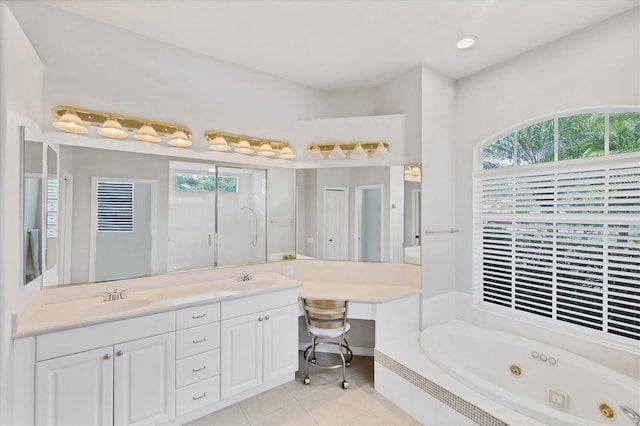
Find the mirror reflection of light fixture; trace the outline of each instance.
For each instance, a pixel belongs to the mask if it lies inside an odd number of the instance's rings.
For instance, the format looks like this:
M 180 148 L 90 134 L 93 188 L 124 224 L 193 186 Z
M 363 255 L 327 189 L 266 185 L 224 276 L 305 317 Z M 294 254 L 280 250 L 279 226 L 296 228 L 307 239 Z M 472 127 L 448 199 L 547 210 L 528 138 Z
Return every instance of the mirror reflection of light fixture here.
M 318 146 L 313 146 L 311 150 L 308 153 L 307 158 L 313 160 L 319 160 L 324 159 L 324 156 Z
M 116 120 L 109 118 L 102 124 L 98 130 L 98 133 L 102 136 L 109 138 L 120 139 L 126 138 L 128 135 L 128 131 L 124 130 L 121 124 Z
M 87 133 L 87 126 L 97 127 L 100 135 L 107 138 L 124 139 L 131 133 L 136 140 L 143 142 L 159 142 L 161 136 L 169 136 L 180 132 L 171 144 L 175 146 L 185 147 L 190 146 L 191 131 L 185 126 L 113 113 L 61 105 L 53 107 L 54 127 L 60 130 L 73 133 Z
M 421 164 L 415 163 L 414 164 L 410 164 L 406 166 L 405 165 L 405 170 L 404 172 L 405 176 L 405 180 L 419 182 L 421 181 Z
M 53 126 L 57 129 L 72 133 L 79 134 L 87 133 L 87 129 L 84 122 L 80 118 L 73 110 L 71 110 L 63 114 L 58 120 L 53 123 Z
M 293 159 L 295 155 L 288 143 L 274 140 L 252 137 L 211 130 L 204 132 L 205 139 L 209 142 L 209 149 L 216 151 L 231 151 L 247 155 L 255 153 L 259 156 L 265 158 L 270 158 Z
M 232 148 L 228 145 L 228 144 L 225 138 L 221 136 L 216 136 L 213 140 L 209 141 L 209 149 L 212 150 L 221 152 L 228 151 Z
M 160 138 L 154 128 L 147 123 L 138 130 L 134 136 L 135 139 L 140 141 L 147 142 L 155 143 L 160 141 Z
M 345 153 L 340 146 L 340 145 L 336 144 L 332 150 L 328 155 L 328 159 L 338 160 L 346 158 L 346 154 Z
M 168 142 L 171 145 L 177 147 L 182 147 L 180 148 L 188 147 L 192 145 L 192 142 L 189 140 L 187 135 L 182 131 L 178 130 L 173 133 L 170 138 Z
M 282 148 L 280 153 L 278 156 L 278 158 L 285 159 L 291 159 L 295 158 L 295 155 L 292 150 L 289 146 L 286 146 Z
M 368 157 L 368 155 L 366 151 L 365 151 L 360 143 L 358 143 L 351 153 L 349 157 L 352 159 L 363 159 Z
M 253 149 L 247 140 L 241 140 L 238 144 L 236 148 L 234 148 L 234 151 L 238 153 L 245 154 L 251 154 L 255 151 Z
M 276 155 L 272 147 L 268 142 L 261 145 L 259 151 L 258 149 L 257 155 L 265 157 L 271 157 Z
M 387 158 L 390 154 L 387 148 L 386 148 L 381 142 L 372 154 L 372 157 L 375 158 L 380 159 Z
M 344 159 L 348 157 L 353 160 L 367 159 L 372 157 L 379 159 L 389 157 L 391 144 L 385 141 L 367 141 L 365 142 L 344 142 L 338 143 L 334 142 L 314 143 L 308 147 L 307 158 L 311 160 L 319 160 L 323 159 L 325 155 L 330 159 L 339 160 Z

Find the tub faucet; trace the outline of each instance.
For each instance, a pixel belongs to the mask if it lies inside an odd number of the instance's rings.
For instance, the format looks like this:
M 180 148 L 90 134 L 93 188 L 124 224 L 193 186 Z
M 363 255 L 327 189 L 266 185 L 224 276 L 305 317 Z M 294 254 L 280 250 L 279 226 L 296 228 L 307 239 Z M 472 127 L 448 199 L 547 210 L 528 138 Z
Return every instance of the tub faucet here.
M 253 274 L 251 273 L 247 273 L 243 271 L 244 272 L 240 275 L 238 277 L 237 281 L 240 282 L 249 281 L 253 279 Z
M 631 419 L 634 423 L 636 426 L 640 426 L 640 414 L 639 414 L 634 410 L 630 407 L 625 405 L 621 405 L 619 406 L 626 415 L 631 418 Z

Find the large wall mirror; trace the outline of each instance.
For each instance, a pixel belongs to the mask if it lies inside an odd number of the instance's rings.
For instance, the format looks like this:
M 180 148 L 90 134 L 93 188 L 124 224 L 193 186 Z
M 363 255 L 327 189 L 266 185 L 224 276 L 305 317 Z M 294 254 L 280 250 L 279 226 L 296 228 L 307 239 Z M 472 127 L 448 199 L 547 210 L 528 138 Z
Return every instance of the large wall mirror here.
M 263 169 L 154 155 L 62 145 L 53 152 L 47 174 L 50 178 L 46 210 L 47 220 L 46 267 L 56 265 L 58 280 L 44 280 L 44 285 L 96 282 L 223 266 L 253 264 L 292 258 L 295 254 L 295 169 Z
M 404 245 L 404 263 L 420 264 L 421 249 L 421 164 L 411 164 L 405 167 L 404 178 Z
M 27 284 L 42 276 L 42 252 L 41 248 L 43 227 L 43 205 L 44 193 L 43 174 L 44 166 L 43 153 L 44 144 L 40 142 L 26 141 L 22 139 L 22 183 L 22 235 L 23 283 Z

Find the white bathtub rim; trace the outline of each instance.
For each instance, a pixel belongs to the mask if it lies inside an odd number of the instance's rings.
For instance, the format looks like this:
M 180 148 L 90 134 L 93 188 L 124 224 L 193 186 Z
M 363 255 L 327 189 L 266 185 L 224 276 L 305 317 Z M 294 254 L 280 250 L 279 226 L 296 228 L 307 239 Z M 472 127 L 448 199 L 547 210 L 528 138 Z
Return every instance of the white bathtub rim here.
M 580 365 L 586 365 L 593 371 L 616 375 L 614 382 L 628 390 L 632 393 L 637 392 L 638 381 L 633 378 L 576 354 L 535 340 L 491 329 L 476 326 L 460 320 L 454 320 L 449 322 L 428 327 L 419 334 L 420 349 L 424 352 L 426 358 L 454 381 L 474 392 L 499 404 L 503 405 L 505 409 L 512 410 L 532 418 L 536 418 L 554 425 L 597 424 L 606 424 L 603 422 L 592 422 L 588 419 L 563 412 L 545 403 L 539 402 L 505 391 L 500 387 L 481 377 L 477 376 L 477 383 L 472 383 L 446 362 L 442 351 L 435 345 L 429 345 L 426 337 L 434 337 L 444 334 L 446 330 L 456 329 L 460 332 L 476 335 L 483 333 L 497 334 L 502 335 L 506 338 L 535 344 L 537 349 L 546 350 L 550 349 L 553 353 L 563 357 L 569 356 L 577 360 Z M 616 413 L 620 412 L 617 406 L 613 408 Z M 486 393 L 480 392 L 479 389 L 487 389 Z M 619 401 L 611 401 L 617 404 Z

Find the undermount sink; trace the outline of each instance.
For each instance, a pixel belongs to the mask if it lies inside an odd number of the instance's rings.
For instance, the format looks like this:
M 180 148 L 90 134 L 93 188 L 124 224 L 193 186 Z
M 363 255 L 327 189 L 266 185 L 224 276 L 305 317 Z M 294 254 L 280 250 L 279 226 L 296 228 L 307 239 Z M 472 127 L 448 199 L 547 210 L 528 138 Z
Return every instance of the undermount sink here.
M 274 285 L 274 281 L 256 281 L 250 280 L 248 281 L 244 281 L 234 284 L 229 287 L 230 290 L 243 291 L 260 289 L 270 287 Z
M 90 316 L 101 316 L 119 313 L 122 313 L 139 309 L 152 303 L 161 297 L 149 295 L 147 296 L 135 297 L 111 301 L 106 301 L 97 303 L 82 309 L 82 312 Z

